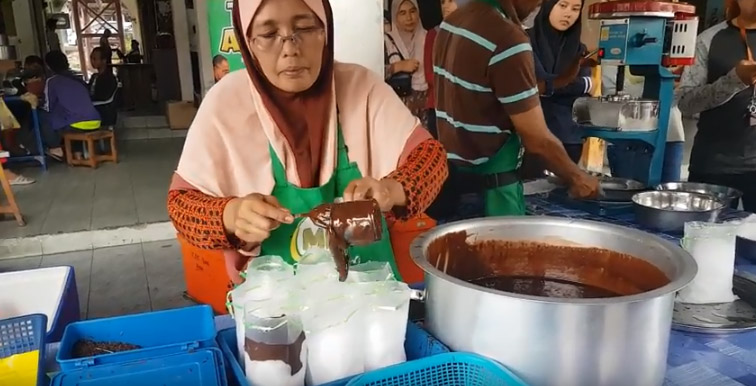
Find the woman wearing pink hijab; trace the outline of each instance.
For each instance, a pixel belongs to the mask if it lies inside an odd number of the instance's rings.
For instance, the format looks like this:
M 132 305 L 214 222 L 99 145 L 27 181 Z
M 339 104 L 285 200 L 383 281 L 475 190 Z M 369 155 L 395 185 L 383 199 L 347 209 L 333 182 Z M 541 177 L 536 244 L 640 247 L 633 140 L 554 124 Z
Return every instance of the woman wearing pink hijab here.
M 426 106 L 428 94 L 428 86 L 424 73 L 424 47 L 426 36 L 426 32 L 421 25 L 417 0 L 393 0 L 391 7 L 391 30 L 384 35 L 384 42 L 388 63 L 385 67 L 385 77 L 390 84 L 394 83 L 392 78 L 399 76 L 409 78 L 405 88 L 409 85 L 409 90 L 401 90 L 395 89 L 411 112 L 422 120 L 425 126 L 428 127 L 426 112 Z
M 239 273 L 251 255 L 278 255 L 293 264 L 311 247 L 325 247 L 325 234 L 311 223 L 296 216 L 339 197 L 347 201 L 374 198 L 389 217 L 405 218 L 423 212 L 435 197 L 447 175 L 445 152 L 382 79 L 359 65 L 334 62 L 332 11 L 327 0 L 235 0 L 233 10 L 233 22 L 247 70 L 230 73 L 211 89 L 202 104 L 192 125 L 169 192 L 168 212 L 178 232 L 195 247 L 224 250 L 231 280 L 240 283 Z M 388 261 L 398 275 L 387 233 L 382 240 L 352 253 L 362 260 Z

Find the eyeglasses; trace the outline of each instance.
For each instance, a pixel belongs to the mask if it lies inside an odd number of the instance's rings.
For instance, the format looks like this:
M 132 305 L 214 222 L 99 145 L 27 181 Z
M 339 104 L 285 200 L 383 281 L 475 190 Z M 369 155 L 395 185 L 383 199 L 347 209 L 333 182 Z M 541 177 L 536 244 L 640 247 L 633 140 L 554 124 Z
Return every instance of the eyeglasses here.
M 282 49 L 285 41 L 290 40 L 294 45 L 299 46 L 302 44 L 309 44 L 323 38 L 324 33 L 324 29 L 319 27 L 311 27 L 313 28 L 299 29 L 290 35 L 286 36 L 275 34 L 258 35 L 252 38 L 251 41 L 257 48 L 263 51 L 278 51 Z

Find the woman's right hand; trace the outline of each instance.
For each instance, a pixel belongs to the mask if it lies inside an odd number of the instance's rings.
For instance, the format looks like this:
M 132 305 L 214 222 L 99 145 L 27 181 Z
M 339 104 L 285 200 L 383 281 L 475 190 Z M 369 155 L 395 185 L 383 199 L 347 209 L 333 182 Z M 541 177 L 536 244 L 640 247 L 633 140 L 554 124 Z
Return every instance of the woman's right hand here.
M 241 240 L 248 243 L 259 244 L 266 240 L 270 236 L 270 232 L 276 229 L 282 223 L 289 224 L 293 223 L 294 218 L 290 211 L 282 207 L 276 198 L 272 196 L 259 194 L 255 193 L 241 198 L 234 198 L 228 203 L 224 209 L 223 216 L 224 227 L 229 234 L 233 234 Z
M 414 73 L 419 68 L 420 62 L 415 59 L 408 59 L 404 60 L 394 63 L 396 69 L 395 73 L 402 72 L 410 73 Z
M 739 78 L 745 85 L 750 86 L 756 84 L 756 61 L 742 60 L 736 65 L 736 73 Z

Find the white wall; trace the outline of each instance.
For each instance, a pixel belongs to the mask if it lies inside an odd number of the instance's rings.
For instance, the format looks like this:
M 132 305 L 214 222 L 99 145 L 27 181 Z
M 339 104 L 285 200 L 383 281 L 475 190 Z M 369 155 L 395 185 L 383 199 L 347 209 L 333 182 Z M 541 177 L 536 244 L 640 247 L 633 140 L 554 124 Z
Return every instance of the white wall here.
M 10 43 L 16 45 L 17 56 L 17 60 L 23 61 L 26 56 L 33 55 L 39 55 L 40 51 L 37 46 L 37 41 L 32 21 L 31 0 L 13 0 L 13 14 L 17 36 L 11 39 Z
M 176 52 L 178 63 L 178 67 L 182 101 L 193 101 L 193 87 L 191 63 L 189 29 L 187 19 L 187 12 L 184 0 L 171 0 L 173 18 L 174 34 L 176 45 Z
M 384 72 L 383 33 L 383 0 L 330 0 L 334 15 L 335 51 L 335 59 L 342 62 L 356 63 L 364 66 L 374 71 L 382 77 Z
M 356 63 L 367 67 L 383 77 L 383 0 L 330 0 L 334 15 L 335 49 L 335 59 L 342 62 Z M 195 0 L 196 20 L 199 38 L 199 55 L 201 66 L 201 80 L 204 92 L 210 89 L 214 83 L 212 69 L 206 7 L 206 0 Z

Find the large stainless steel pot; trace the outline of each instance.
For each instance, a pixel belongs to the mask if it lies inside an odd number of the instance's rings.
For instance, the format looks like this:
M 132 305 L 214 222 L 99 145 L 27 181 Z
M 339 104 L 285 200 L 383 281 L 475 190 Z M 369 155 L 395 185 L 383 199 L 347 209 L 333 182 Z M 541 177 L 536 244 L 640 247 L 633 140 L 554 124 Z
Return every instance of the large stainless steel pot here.
M 411 246 L 411 257 L 425 272 L 426 291 L 425 295 L 427 328 L 438 338 L 454 350 L 474 352 L 497 360 L 514 371 L 531 385 L 588 386 L 661 385 L 664 379 L 675 292 L 689 283 L 698 270 L 692 257 L 681 248 L 656 236 L 634 229 L 590 221 L 538 216 L 534 217 L 505 217 L 470 220 L 442 225 L 418 237 Z M 671 283 L 652 291 L 630 296 L 596 299 L 557 299 L 515 294 L 476 286 L 442 272 L 428 261 L 427 250 L 432 241 L 446 234 L 465 230 L 475 240 L 520 240 L 566 243 L 603 248 L 629 254 L 650 262 L 667 275 Z

